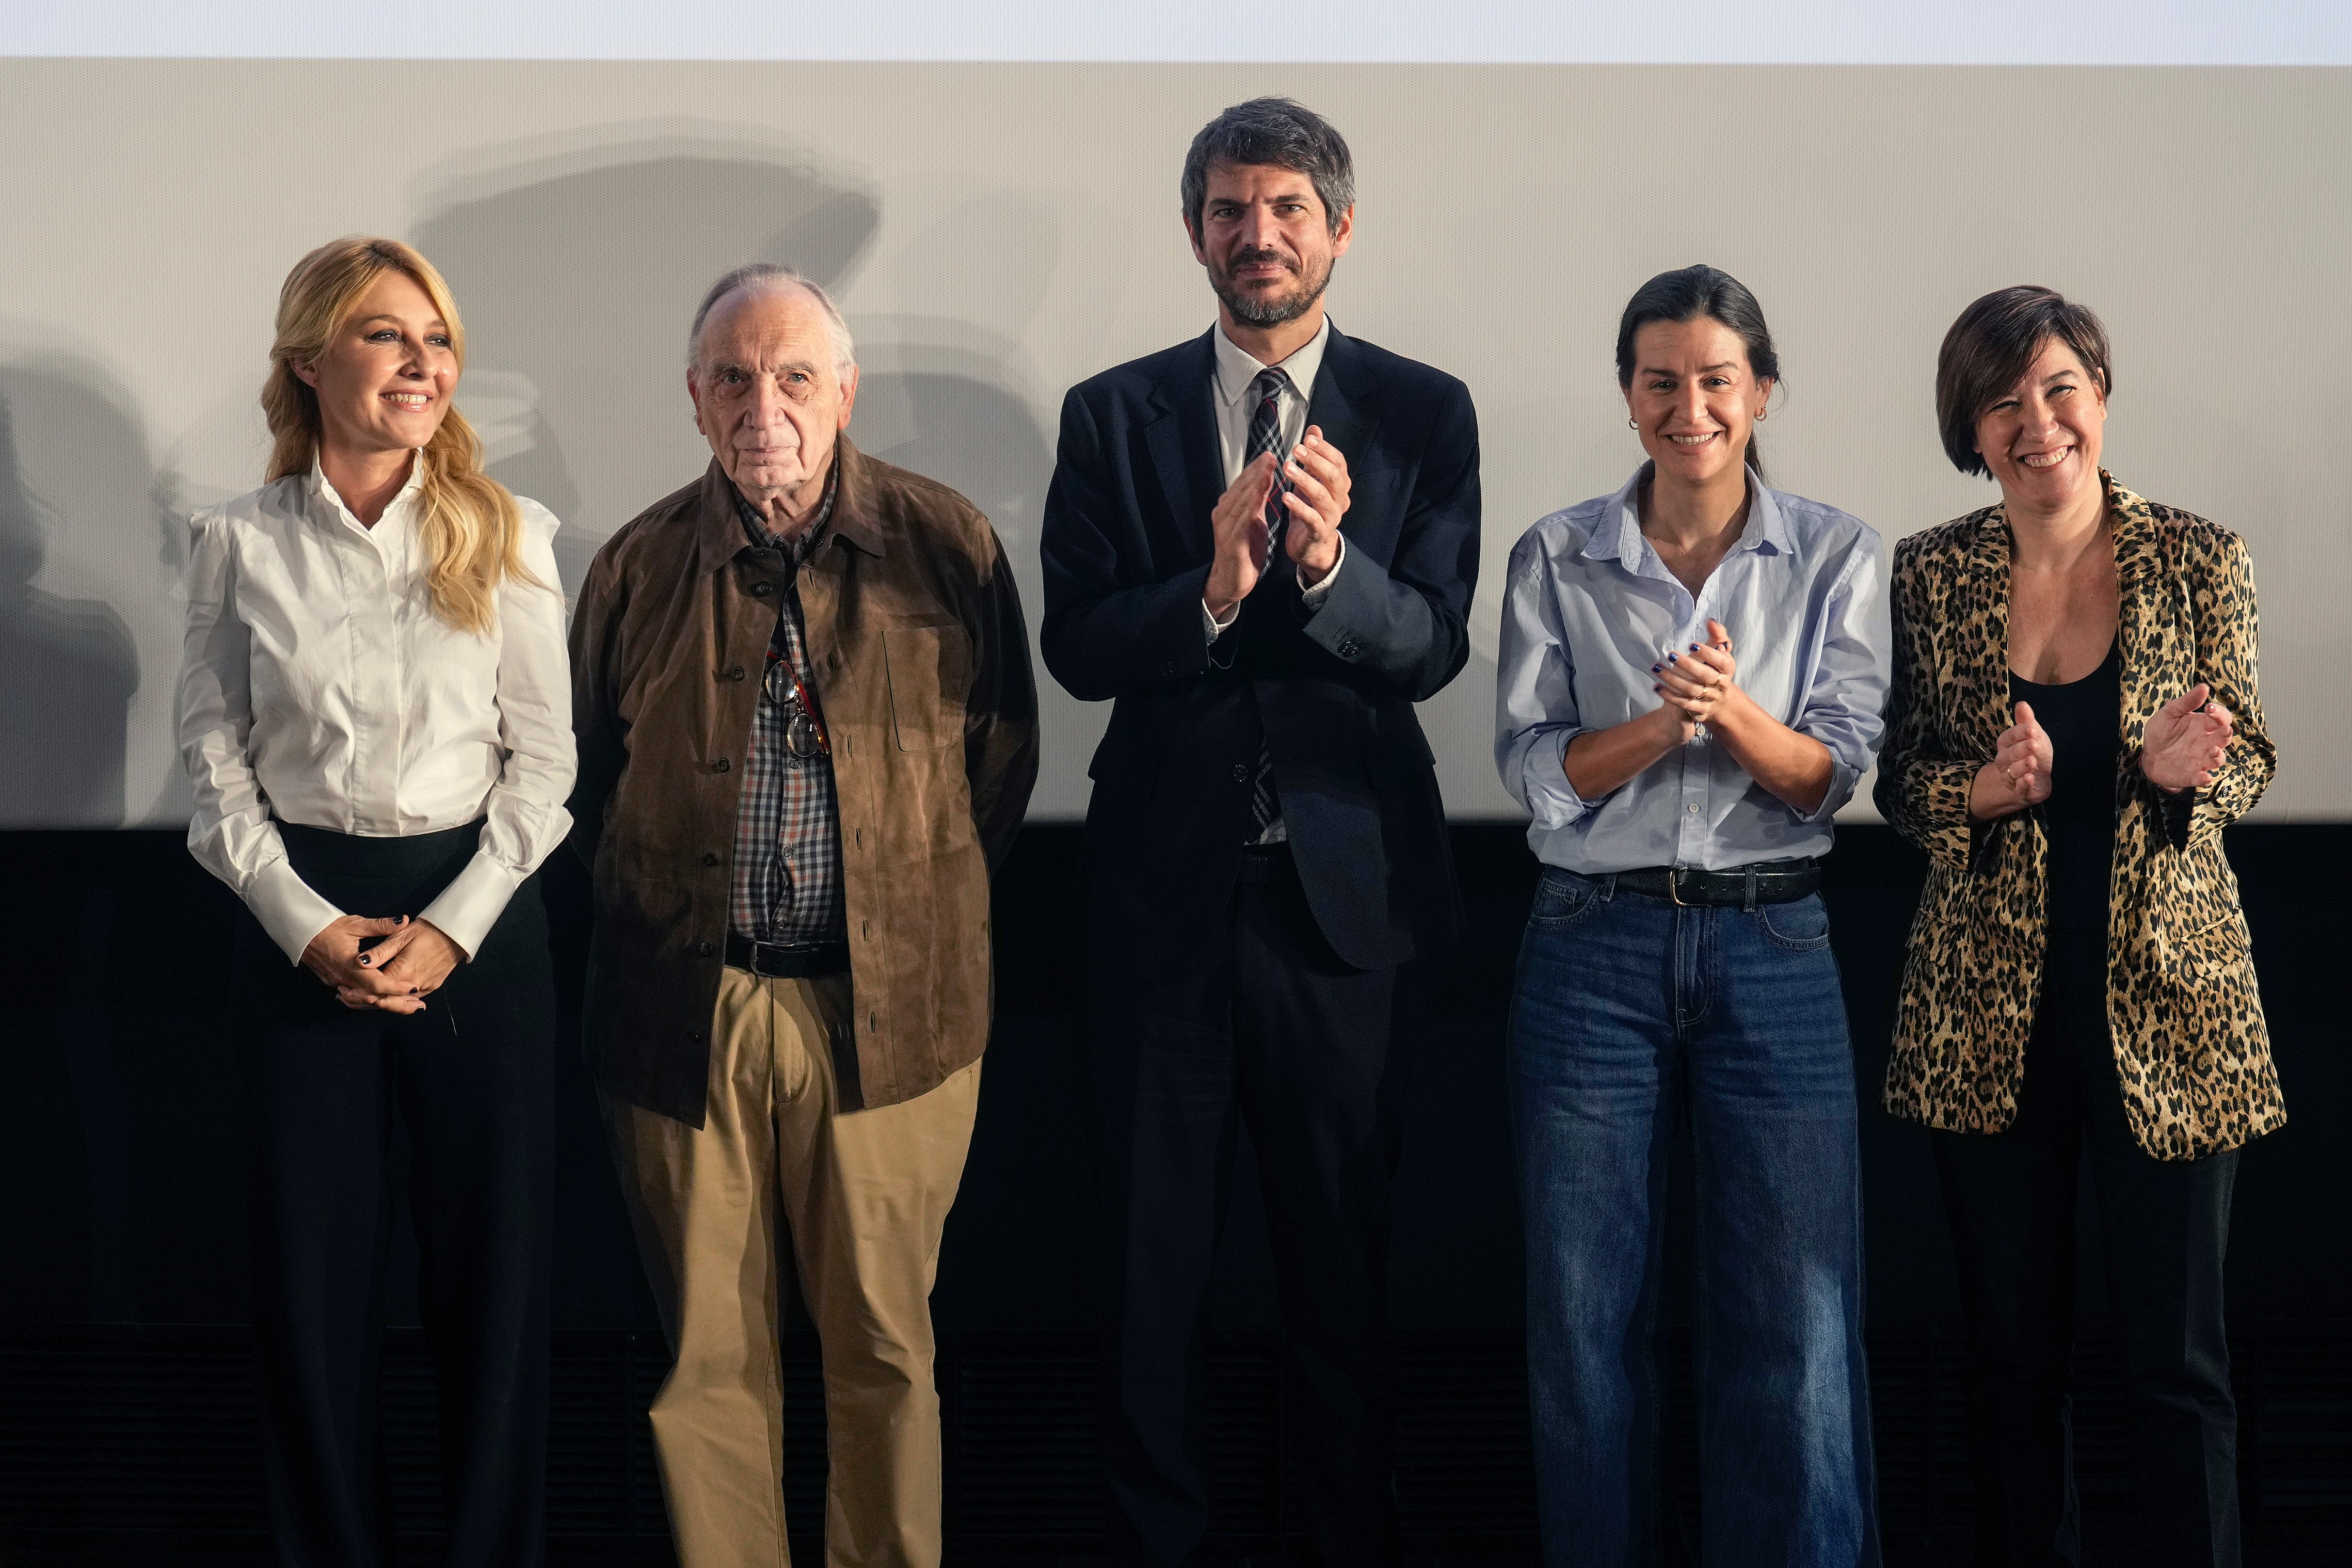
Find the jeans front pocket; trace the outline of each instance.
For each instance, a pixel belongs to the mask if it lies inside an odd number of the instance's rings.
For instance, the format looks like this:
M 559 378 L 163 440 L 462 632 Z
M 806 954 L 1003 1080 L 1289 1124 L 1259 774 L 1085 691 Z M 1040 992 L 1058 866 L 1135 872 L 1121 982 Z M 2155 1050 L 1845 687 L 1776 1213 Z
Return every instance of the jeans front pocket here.
M 1559 868 L 1547 866 L 1543 871 L 1530 909 L 1529 925 L 1537 928 L 1554 929 L 1572 923 L 1590 914 L 1600 903 L 1601 883 Z
M 1818 892 L 1790 902 L 1759 906 L 1755 915 L 1768 939 L 1777 945 L 1796 952 L 1814 951 L 1828 945 L 1829 925 L 1825 906 Z

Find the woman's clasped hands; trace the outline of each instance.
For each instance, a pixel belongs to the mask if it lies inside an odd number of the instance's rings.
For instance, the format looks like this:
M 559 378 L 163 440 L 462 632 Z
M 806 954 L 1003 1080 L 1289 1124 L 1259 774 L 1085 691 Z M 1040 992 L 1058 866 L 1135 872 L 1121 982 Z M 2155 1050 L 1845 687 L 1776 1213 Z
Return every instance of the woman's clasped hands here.
M 1737 664 L 1729 634 L 1720 622 L 1710 617 L 1706 622 L 1707 642 L 1672 651 L 1652 668 L 1654 688 L 1669 708 L 1681 715 L 1686 736 L 1716 716 L 1725 704 L 1746 700 L 1736 683 Z
M 302 956 L 302 966 L 335 993 L 340 1003 L 353 1010 L 379 1009 L 406 1015 L 425 1010 L 424 997 L 438 988 L 466 955 L 453 941 L 428 921 L 405 917 L 339 917 L 311 939 Z

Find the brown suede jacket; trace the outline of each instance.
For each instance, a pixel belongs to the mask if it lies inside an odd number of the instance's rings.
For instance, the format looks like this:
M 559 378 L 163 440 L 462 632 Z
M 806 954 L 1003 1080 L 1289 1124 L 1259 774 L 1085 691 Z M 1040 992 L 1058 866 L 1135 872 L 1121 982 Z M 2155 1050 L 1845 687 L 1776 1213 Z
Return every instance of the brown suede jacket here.
M 982 1054 L 991 1023 L 990 873 L 1011 847 L 1037 773 L 1037 709 L 1025 627 L 1010 565 L 988 521 L 952 489 L 860 455 L 845 437 L 838 443 L 839 487 L 827 537 L 802 569 L 798 584 L 814 692 L 832 740 L 855 1003 L 856 1043 L 835 1042 L 845 1108 L 887 1106 L 921 1095 Z M 740 521 L 732 486 L 715 460 L 701 479 L 625 524 L 599 551 L 572 617 L 573 720 L 580 756 L 573 843 L 593 866 L 596 909 L 584 1002 L 583 1037 L 593 1071 L 606 1092 L 698 1128 L 705 1119 L 710 1026 L 724 957 L 736 813 L 763 660 L 787 584 L 780 563 L 760 565 Z

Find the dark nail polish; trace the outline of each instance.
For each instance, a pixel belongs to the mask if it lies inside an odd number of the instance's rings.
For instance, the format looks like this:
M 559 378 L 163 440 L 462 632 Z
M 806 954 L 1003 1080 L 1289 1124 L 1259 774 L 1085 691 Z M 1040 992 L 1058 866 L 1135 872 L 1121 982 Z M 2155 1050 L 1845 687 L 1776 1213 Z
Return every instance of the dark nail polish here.
M 1679 656 L 1674 655 L 1669 655 L 1667 661 L 1670 664 L 1676 663 Z

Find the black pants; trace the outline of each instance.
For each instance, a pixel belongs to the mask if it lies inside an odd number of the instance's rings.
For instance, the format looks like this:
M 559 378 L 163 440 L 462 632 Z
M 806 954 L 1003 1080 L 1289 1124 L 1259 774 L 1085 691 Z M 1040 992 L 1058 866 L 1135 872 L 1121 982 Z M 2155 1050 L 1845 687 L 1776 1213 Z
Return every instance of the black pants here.
M 1315 1563 L 1366 1568 L 1393 1561 L 1393 1394 L 1385 1296 L 1391 1183 L 1398 1154 L 1402 1053 L 1390 1047 L 1400 971 L 1350 969 L 1329 950 L 1307 909 L 1287 850 L 1251 853 L 1225 920 L 1190 974 L 1139 981 L 1115 961 L 1098 964 L 1092 1007 L 1108 1280 L 1101 1433 L 1110 1489 L 1112 1540 L 1120 1560 L 1166 1568 L 1195 1560 L 1211 1524 L 1205 1369 L 1212 1264 L 1229 1195 L 1236 1136 L 1245 1121 L 1256 1154 L 1272 1244 L 1282 1325 L 1285 1460 Z
M 519 891 L 470 963 L 461 963 L 417 1016 L 349 1011 L 247 920 L 240 933 L 235 990 L 251 1034 L 247 1064 L 256 1179 L 255 1293 L 265 1461 L 278 1562 L 289 1568 L 390 1568 L 395 1560 L 374 1417 L 393 1205 L 385 1180 L 395 1119 L 406 1127 L 412 1153 L 408 1192 L 420 1251 L 419 1303 L 436 1366 L 448 1563 L 456 1568 L 534 1568 L 542 1559 L 547 1391 L 553 994 L 544 915 L 535 879 Z M 350 914 L 415 916 L 468 862 L 476 827 L 404 838 L 363 838 L 288 826 L 289 859 L 308 884 Z
M 2018 1114 L 2011 1129 L 1995 1136 L 1933 1133 L 1934 1151 L 1958 1252 L 1969 1334 L 1969 1423 L 1978 1502 L 1978 1563 L 1987 1565 L 2076 1563 L 2080 1558 L 2067 1387 L 2074 1317 L 2076 1171 L 2086 1152 L 2116 1328 L 2130 1389 L 2137 1565 L 2235 1566 L 2240 1561 L 2235 1458 L 2236 1421 L 2222 1314 L 2223 1262 L 2236 1152 L 2189 1162 L 2157 1161 L 2138 1148 L 2126 1121 L 2105 1013 L 2105 934 L 2096 930 L 2053 931 Z

